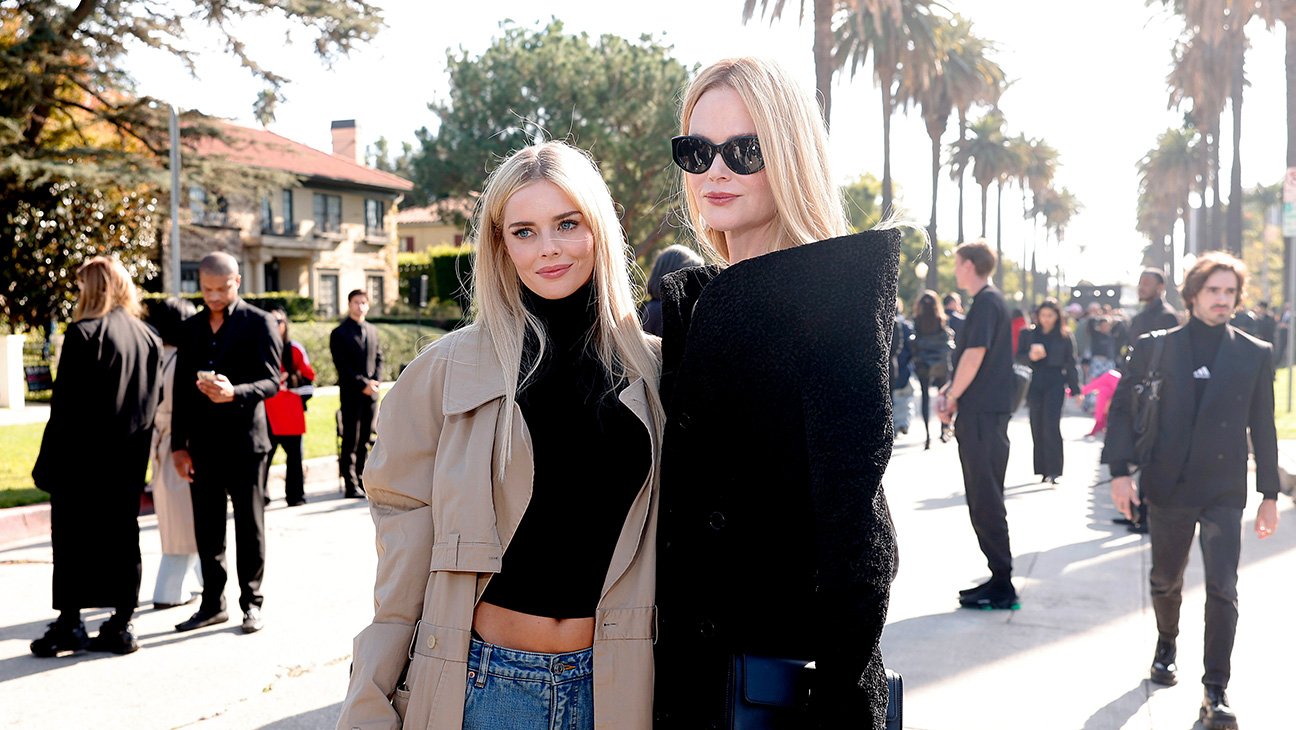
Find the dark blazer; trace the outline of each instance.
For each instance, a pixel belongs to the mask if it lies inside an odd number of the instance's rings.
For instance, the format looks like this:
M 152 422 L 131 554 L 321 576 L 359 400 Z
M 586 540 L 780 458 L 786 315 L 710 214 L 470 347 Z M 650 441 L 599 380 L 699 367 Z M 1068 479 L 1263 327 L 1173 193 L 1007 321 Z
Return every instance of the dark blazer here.
M 667 276 L 663 284 L 663 394 L 668 416 L 664 437 L 658 548 L 658 627 L 657 672 L 655 712 L 657 728 L 704 728 L 723 721 L 730 655 L 744 653 L 817 661 L 816 727 L 883 728 L 887 694 L 879 644 L 895 566 L 895 537 L 881 483 L 892 449 L 889 361 L 901 237 L 898 231 L 872 231 L 763 255 L 720 270 L 714 267 L 686 269 Z
M 1164 505 L 1245 507 L 1248 470 L 1248 430 L 1255 451 L 1257 490 L 1269 498 L 1275 498 L 1279 490 L 1271 346 L 1227 325 L 1200 406 L 1196 401 L 1190 334 L 1187 325 L 1167 331 L 1159 369 L 1164 375 L 1157 435 L 1151 461 L 1139 479 L 1140 491 L 1151 504 Z M 1153 335 L 1144 335 L 1135 348 L 1128 374 L 1122 378 L 1113 399 L 1102 460 L 1106 464 L 1126 464 L 1134 462 L 1133 389 L 1146 371 L 1153 347 Z
M 270 314 L 238 298 L 226 310 L 221 343 L 211 366 L 199 361 L 204 341 L 212 335 L 206 308 L 184 321 L 174 381 L 175 400 L 172 418 L 172 449 L 208 454 L 240 455 L 269 453 L 272 445 L 263 401 L 278 393 L 282 346 L 276 323 Z M 234 401 L 227 403 L 214 403 L 196 387 L 197 372 L 208 368 L 226 376 L 234 385 Z
M 359 323 L 348 316 L 330 334 L 330 350 L 337 372 L 341 400 L 349 401 L 362 396 L 362 392 L 372 380 L 381 380 L 383 360 L 376 326 L 368 322 Z M 376 392 L 370 397 L 376 400 L 379 396 Z M 361 336 L 362 330 L 364 334 L 364 345 Z
M 53 391 L 51 409 L 33 474 L 36 485 L 45 491 L 90 489 L 96 482 L 94 475 L 109 474 L 126 467 L 115 459 L 103 464 L 97 457 L 120 457 L 121 446 L 135 436 L 151 430 L 160 395 L 161 341 L 146 325 L 119 307 L 100 318 L 84 319 L 67 326 Z M 147 458 L 128 464 L 136 486 L 143 488 Z
M 1128 332 L 1129 343 L 1134 346 L 1142 336 L 1158 330 L 1168 330 L 1180 326 L 1176 311 L 1162 298 L 1149 303 L 1137 314 L 1130 321 Z

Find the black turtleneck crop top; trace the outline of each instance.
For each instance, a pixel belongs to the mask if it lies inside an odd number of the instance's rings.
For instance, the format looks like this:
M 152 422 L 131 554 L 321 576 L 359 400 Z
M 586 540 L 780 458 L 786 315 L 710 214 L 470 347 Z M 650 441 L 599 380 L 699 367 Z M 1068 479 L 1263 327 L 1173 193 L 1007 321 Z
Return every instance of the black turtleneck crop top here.
M 616 397 L 627 383 L 612 383 L 596 354 L 592 337 L 597 311 L 592 281 L 562 300 L 546 300 L 523 288 L 524 306 L 542 322 L 549 338 L 543 360 L 533 378 L 520 387 L 517 400 L 533 444 L 534 472 L 532 497 L 503 557 L 500 572 L 491 579 L 481 600 L 515 611 L 558 619 L 594 617 L 611 559 L 631 505 L 647 479 L 651 463 L 651 442 L 646 425 Z M 534 357 L 535 343 L 527 341 L 527 357 Z

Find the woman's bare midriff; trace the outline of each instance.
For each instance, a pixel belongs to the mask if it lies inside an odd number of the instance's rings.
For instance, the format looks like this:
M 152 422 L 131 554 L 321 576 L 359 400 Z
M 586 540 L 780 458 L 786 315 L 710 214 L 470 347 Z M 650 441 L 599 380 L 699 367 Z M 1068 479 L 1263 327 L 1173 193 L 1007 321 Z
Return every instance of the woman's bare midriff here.
M 479 602 L 474 613 L 473 627 L 482 640 L 489 644 L 522 651 L 545 653 L 566 653 L 584 650 L 592 646 L 594 634 L 594 618 L 557 619 L 518 612 L 485 602 Z

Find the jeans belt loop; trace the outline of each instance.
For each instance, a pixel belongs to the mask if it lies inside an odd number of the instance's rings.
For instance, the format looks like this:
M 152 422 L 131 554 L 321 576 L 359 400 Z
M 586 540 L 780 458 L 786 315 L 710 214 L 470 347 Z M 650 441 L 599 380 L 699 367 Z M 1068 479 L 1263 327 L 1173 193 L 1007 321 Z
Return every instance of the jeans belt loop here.
M 482 651 L 475 684 L 476 688 L 483 688 L 485 684 L 492 646 L 486 642 L 482 642 Z
M 412 661 L 414 657 L 414 648 L 418 638 L 421 623 L 421 619 L 416 622 L 407 652 L 407 658 Z

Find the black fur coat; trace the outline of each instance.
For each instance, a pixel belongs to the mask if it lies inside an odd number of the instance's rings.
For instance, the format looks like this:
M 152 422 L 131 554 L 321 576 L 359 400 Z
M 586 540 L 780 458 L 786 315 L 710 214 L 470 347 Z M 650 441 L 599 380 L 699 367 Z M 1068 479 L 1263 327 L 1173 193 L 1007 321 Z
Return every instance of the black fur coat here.
M 730 655 L 744 653 L 816 661 L 814 703 L 818 727 L 884 727 L 887 692 L 879 644 L 896 563 L 895 537 L 881 483 L 893 446 L 888 368 L 901 239 L 898 231 L 875 231 L 819 242 L 750 259 L 726 268 L 704 267 L 679 271 L 664 281 L 663 393 L 668 413 L 663 450 L 658 578 L 659 634 L 656 657 L 656 727 L 661 729 L 717 727 L 723 718 Z

